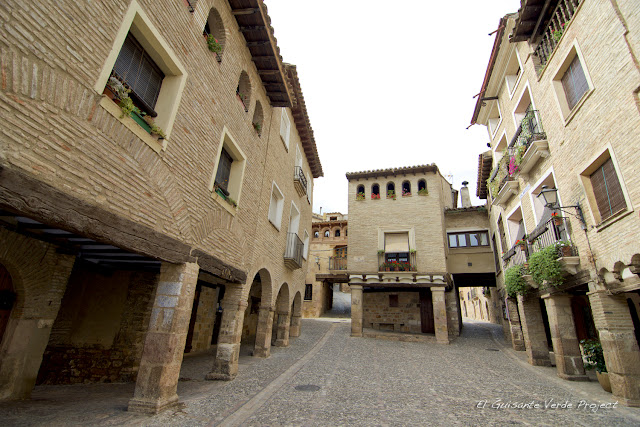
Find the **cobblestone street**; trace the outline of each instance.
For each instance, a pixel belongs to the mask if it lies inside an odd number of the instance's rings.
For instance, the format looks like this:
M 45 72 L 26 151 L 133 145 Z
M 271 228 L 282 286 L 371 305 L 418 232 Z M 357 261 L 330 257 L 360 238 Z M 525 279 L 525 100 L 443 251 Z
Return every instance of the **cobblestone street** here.
M 522 353 L 517 354 L 503 345 L 500 326 L 478 322 L 466 322 L 462 336 L 448 345 L 351 338 L 349 320 L 325 319 L 303 320 L 303 334 L 287 348 L 272 348 L 272 356 L 267 359 L 241 357 L 239 376 L 232 382 L 212 382 L 201 380 L 211 364 L 211 355 L 185 356 L 178 393 L 182 402 L 179 408 L 151 417 L 127 413 L 124 409 L 133 389 L 133 384 L 115 384 L 36 387 L 31 401 L 0 404 L 0 415 L 4 425 L 325 425 L 502 425 L 506 424 L 635 425 L 640 424 L 640 409 L 620 407 L 609 409 L 577 408 L 581 401 L 593 404 L 613 402 L 610 395 L 602 390 L 597 382 L 573 383 L 557 379 L 554 368 L 533 367 L 526 364 Z M 541 405 L 538 409 L 495 409 L 496 403 L 526 404 L 532 401 Z M 572 403 L 572 409 L 544 409 L 545 402 Z

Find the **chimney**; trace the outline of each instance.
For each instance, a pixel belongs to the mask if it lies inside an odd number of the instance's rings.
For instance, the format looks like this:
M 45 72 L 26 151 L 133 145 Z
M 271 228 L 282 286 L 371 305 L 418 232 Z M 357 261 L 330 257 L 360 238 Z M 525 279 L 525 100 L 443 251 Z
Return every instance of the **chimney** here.
M 468 186 L 467 188 L 468 183 L 467 181 L 463 181 L 462 183 L 463 187 L 461 189 L 460 194 L 461 198 L 462 208 L 467 208 L 471 207 L 471 203 Z

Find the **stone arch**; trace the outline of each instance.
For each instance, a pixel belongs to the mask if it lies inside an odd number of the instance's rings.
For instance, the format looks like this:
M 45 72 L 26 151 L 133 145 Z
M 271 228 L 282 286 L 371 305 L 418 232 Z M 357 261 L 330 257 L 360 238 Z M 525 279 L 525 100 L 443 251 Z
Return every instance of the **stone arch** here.
M 418 190 L 419 194 L 421 192 L 425 193 L 428 191 L 427 188 L 427 184 L 425 179 L 420 179 L 418 182 Z
M 335 228 L 333 233 L 334 237 L 340 237 L 341 235 L 341 231 L 340 227 L 335 227 Z
M 271 275 L 266 268 L 260 268 L 252 277 L 251 283 L 246 292 L 245 296 L 247 304 L 244 314 L 241 335 L 241 351 L 250 354 L 256 354 L 256 347 L 260 347 L 260 334 L 265 326 L 261 324 L 261 312 L 265 307 L 270 312 L 272 294 L 271 289 Z
M 246 71 L 243 70 L 240 75 L 238 83 L 236 90 L 236 95 L 240 100 L 244 106 L 245 112 L 248 112 L 251 99 L 251 84 L 250 79 Z
M 289 343 L 290 319 L 290 297 L 289 286 L 285 281 L 279 289 L 275 304 L 275 313 L 272 330 L 272 344 L 278 347 L 286 347 Z
M 387 195 L 389 198 L 389 192 L 392 191 L 395 195 L 395 184 L 393 181 L 389 181 L 386 185 Z
M 215 38 L 220 48 L 220 52 L 217 52 L 216 58 L 220 62 L 225 48 L 226 42 L 226 34 L 223 21 L 219 13 L 215 7 L 212 7 L 209 12 L 203 31 L 203 35 L 206 37 L 210 35 Z
M 260 101 L 256 101 L 252 122 L 254 128 L 258 134 L 258 136 L 260 136 L 262 132 L 264 117 L 263 109 Z
M 371 194 L 373 195 L 377 195 L 378 197 L 376 198 L 379 198 L 380 192 L 380 185 L 377 183 L 373 183 L 371 187 Z
M 300 335 L 300 331 L 302 311 L 302 296 L 299 290 L 295 295 L 292 302 L 291 307 L 290 323 L 289 328 L 289 333 L 290 337 L 297 337 Z
M 330 233 L 331 234 L 329 229 L 328 228 L 324 228 L 326 229 L 323 229 L 322 233 L 323 237 L 327 238 L 330 237 Z
M 402 182 L 402 195 L 411 195 L 411 182 L 408 180 L 406 180 Z
M 289 288 L 288 284 L 285 282 L 280 286 L 275 303 L 275 307 L 276 311 L 284 312 L 289 313 L 289 307 L 290 295 Z
M 613 269 L 613 274 L 618 276 L 619 278 L 622 274 L 623 270 L 627 267 L 626 264 L 620 261 L 619 261 L 615 263 Z

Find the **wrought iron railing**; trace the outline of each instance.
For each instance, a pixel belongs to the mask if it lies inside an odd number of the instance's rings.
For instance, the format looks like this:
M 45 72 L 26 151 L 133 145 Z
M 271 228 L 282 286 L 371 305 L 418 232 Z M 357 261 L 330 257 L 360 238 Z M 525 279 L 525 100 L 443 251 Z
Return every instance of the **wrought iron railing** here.
M 542 127 L 537 110 L 527 110 L 527 111 L 508 146 L 509 156 L 523 155 L 529 147 L 533 141 L 546 138 L 545 134 Z
M 564 244 L 559 246 L 559 256 L 577 256 L 578 254 L 577 247 L 570 242 L 566 228 L 566 219 L 559 217 L 555 217 L 537 227 L 529 236 L 529 240 L 531 243 L 532 252 L 537 252 L 549 246 L 557 244 L 561 242 Z
M 533 53 L 538 59 L 537 71 L 539 72 L 543 69 L 556 48 L 565 29 L 566 24 L 572 19 L 579 5 L 584 0 L 560 0 L 557 6 L 553 12 L 547 28 L 543 34 L 540 42 Z
M 332 270 L 347 270 L 347 258 L 345 257 L 337 257 L 333 256 L 329 258 L 329 269 Z
M 296 182 L 300 184 L 304 190 L 305 194 L 307 190 L 307 180 L 302 169 L 303 168 L 299 166 L 295 166 L 294 169 L 294 182 Z
M 304 247 L 303 243 L 296 233 L 287 233 L 287 243 L 285 252 L 284 256 L 285 264 L 289 267 L 293 269 L 301 268 L 302 264 L 302 258 Z
M 515 245 L 505 253 L 503 257 L 504 265 L 505 270 L 515 265 L 524 265 L 527 261 L 529 253 L 529 246 L 525 244 L 526 245 Z

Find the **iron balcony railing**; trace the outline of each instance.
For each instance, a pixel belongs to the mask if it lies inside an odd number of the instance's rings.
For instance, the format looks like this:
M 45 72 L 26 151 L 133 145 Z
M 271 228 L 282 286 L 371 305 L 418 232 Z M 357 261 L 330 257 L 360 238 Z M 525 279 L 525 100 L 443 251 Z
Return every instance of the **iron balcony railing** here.
M 294 184 L 298 187 L 298 191 L 302 194 L 306 194 L 307 190 L 307 180 L 302 169 L 303 168 L 299 166 L 295 166 L 294 169 Z
M 525 153 L 533 141 L 546 138 L 545 134 L 543 131 L 537 110 L 527 110 L 527 111 L 508 146 L 509 156 L 517 156 L 519 150 L 521 156 Z
M 302 267 L 302 258 L 304 247 L 303 243 L 296 233 L 287 233 L 287 241 L 286 250 L 284 256 L 285 265 L 292 269 L 297 269 Z
M 347 258 L 345 257 L 339 257 L 333 256 L 329 258 L 329 269 L 332 270 L 347 270 Z
M 538 63 L 536 69 L 539 73 L 543 69 L 556 48 L 568 22 L 572 19 L 579 5 L 583 0 L 560 0 L 552 14 L 548 26 L 542 35 L 541 41 L 535 49 L 534 54 Z
M 527 261 L 529 253 L 529 245 L 515 245 L 507 251 L 503 257 L 504 265 L 505 270 L 515 265 L 524 265 Z
M 565 218 L 555 217 L 537 227 L 529 236 L 529 241 L 532 242 L 531 247 L 533 252 L 537 252 L 549 246 L 564 242 L 564 244 L 558 248 L 559 256 L 577 256 L 578 254 L 577 247 L 569 242 L 568 234 L 566 228 L 566 223 Z

